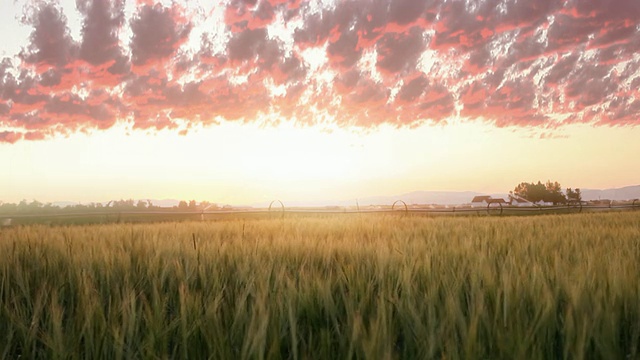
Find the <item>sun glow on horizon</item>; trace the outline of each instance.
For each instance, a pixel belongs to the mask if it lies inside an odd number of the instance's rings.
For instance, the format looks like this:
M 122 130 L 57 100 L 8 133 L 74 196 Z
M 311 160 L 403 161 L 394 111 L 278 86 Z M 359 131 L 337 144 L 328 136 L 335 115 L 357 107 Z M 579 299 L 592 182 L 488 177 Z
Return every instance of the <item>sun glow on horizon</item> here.
M 378 195 L 391 195 L 417 190 L 466 190 L 505 193 L 520 181 L 556 179 L 566 186 L 575 187 L 632 185 L 637 180 L 633 164 L 626 167 L 620 164 L 640 152 L 640 146 L 634 140 L 640 133 L 639 129 L 601 128 L 596 131 L 591 127 L 578 125 L 566 129 L 567 138 L 540 139 L 525 131 L 498 128 L 479 122 L 452 122 L 445 126 L 423 125 L 412 129 L 383 126 L 367 131 L 339 128 L 302 127 L 283 120 L 277 125 L 225 122 L 206 128 L 196 128 L 183 135 L 167 130 L 150 133 L 132 129 L 125 124 L 103 131 L 35 142 L 22 142 L 11 145 L 1 145 L 0 158 L 12 170 L 1 174 L 0 200 L 7 201 L 34 199 L 41 201 L 104 201 L 123 198 L 172 198 L 205 200 L 223 203 L 248 204 L 279 199 L 295 201 L 314 200 L 339 200 Z M 597 150 L 587 144 L 609 142 Z M 572 169 L 567 168 L 567 161 L 574 163 Z

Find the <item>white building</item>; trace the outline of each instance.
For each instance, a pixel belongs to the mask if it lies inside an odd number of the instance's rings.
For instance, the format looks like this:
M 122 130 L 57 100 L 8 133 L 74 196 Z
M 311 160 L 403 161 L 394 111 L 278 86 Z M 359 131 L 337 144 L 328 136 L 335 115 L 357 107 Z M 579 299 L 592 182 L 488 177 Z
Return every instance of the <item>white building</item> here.
M 500 198 L 493 198 L 490 196 L 476 196 L 472 199 L 471 206 L 474 207 L 487 207 L 489 203 L 490 204 L 496 203 L 503 204 L 503 205 L 508 203 L 504 199 Z

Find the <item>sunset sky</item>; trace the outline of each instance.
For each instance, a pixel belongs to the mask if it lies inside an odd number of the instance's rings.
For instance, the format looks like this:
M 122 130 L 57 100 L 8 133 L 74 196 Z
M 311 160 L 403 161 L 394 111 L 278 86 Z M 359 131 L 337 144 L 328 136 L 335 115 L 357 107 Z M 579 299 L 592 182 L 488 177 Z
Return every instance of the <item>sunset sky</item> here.
M 376 195 L 391 195 L 417 190 L 467 190 L 491 193 L 510 191 L 519 181 L 558 180 L 564 187 L 605 188 L 640 185 L 640 0 L 455 0 L 439 1 L 395 0 L 327 1 L 271 0 L 169 2 L 86 0 L 37 1 L 1 0 L 0 11 L 0 201 L 107 201 L 116 199 L 177 198 L 247 205 L 267 201 L 341 200 Z

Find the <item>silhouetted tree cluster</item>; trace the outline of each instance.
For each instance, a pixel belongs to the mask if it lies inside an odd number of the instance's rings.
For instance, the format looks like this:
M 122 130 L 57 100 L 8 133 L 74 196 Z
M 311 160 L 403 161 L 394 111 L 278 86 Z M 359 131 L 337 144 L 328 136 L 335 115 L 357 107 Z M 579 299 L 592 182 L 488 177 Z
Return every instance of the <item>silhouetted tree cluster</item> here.
M 155 206 L 148 200 L 142 200 L 136 201 L 132 199 L 109 201 L 105 204 L 100 203 L 78 204 L 70 205 L 62 207 L 48 203 L 44 203 L 34 200 L 30 202 L 23 200 L 18 203 L 5 203 L 0 200 L 0 214 L 8 215 L 13 214 L 44 214 L 67 213 L 113 212 L 118 212 L 125 211 L 130 212 L 154 210 L 152 211 L 173 210 L 197 211 L 206 209 L 211 210 L 219 209 L 217 205 L 205 201 L 198 204 L 194 199 L 188 202 L 182 200 L 179 205 L 171 208 Z
M 21 200 L 18 204 L 12 203 L 8 203 L 0 202 L 0 213 L 40 213 L 47 213 L 56 212 L 62 209 L 49 203 L 45 204 L 35 200 L 31 202 L 27 202 L 26 200 Z
M 570 189 L 572 188 L 567 188 L 566 193 L 567 200 L 570 202 L 578 202 L 582 201 L 581 192 L 582 191 L 578 188 L 577 188 L 574 190 Z
M 194 200 L 190 200 L 189 202 L 182 200 L 184 201 L 180 201 L 177 207 L 179 210 L 192 211 L 201 210 L 202 206 L 198 206 L 196 201 Z
M 555 182 L 548 181 L 544 184 L 539 181 L 537 183 L 531 182 L 532 183 L 523 182 L 516 186 L 513 193 L 534 203 L 541 201 L 552 203 L 555 205 L 567 203 L 567 201 L 581 201 L 581 196 L 580 189 L 573 190 L 570 188 L 567 189 L 566 196 L 562 191 L 561 185 L 557 181 Z

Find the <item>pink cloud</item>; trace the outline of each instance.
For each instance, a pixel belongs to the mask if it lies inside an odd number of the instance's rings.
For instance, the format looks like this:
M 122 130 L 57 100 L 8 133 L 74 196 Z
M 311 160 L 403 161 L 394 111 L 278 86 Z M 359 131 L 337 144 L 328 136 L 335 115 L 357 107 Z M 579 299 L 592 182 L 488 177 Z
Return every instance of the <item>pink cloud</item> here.
M 1 131 L 0 134 L 0 143 L 7 143 L 12 144 L 20 140 L 23 136 L 21 133 L 8 131 Z
M 132 62 L 135 67 L 143 68 L 147 65 L 170 58 L 176 51 L 179 46 L 185 42 L 192 28 L 192 25 L 189 20 L 183 17 L 182 10 L 176 5 L 170 8 L 166 8 L 158 3 L 154 5 L 145 5 L 140 8 L 134 17 L 131 22 L 131 29 L 133 33 L 130 46 L 132 57 Z
M 109 62 L 116 61 L 124 56 L 118 40 L 118 35 L 125 20 L 124 13 L 124 0 L 109 1 L 107 0 L 81 0 L 77 2 L 78 10 L 83 14 L 85 19 L 82 30 L 82 41 L 80 45 L 80 58 L 93 65 L 103 64 Z
M 52 67 L 63 67 L 77 55 L 78 48 L 70 36 L 66 23 L 66 18 L 61 9 L 52 4 L 43 4 L 40 8 L 36 7 L 41 3 L 36 3 L 33 8 L 29 9 L 28 16 L 24 19 L 26 23 L 33 26 L 33 30 L 30 37 L 31 43 L 21 52 L 20 56 L 25 63 L 35 65 L 38 70 L 45 71 Z
M 76 7 L 83 20 L 79 39 L 72 39 L 64 13 L 75 10 L 39 1 L 28 6 L 24 22 L 33 28 L 29 40 L 20 53 L 0 61 L 0 141 L 13 143 L 22 140 L 37 140 L 87 129 L 107 129 L 121 120 L 133 121 L 134 128 L 180 129 L 181 124 L 213 124 L 218 117 L 236 121 L 252 121 L 262 114 L 276 113 L 309 125 L 318 121 L 316 113 L 333 116 L 337 124 L 367 127 L 388 123 L 397 126 L 411 126 L 426 121 L 441 122 L 450 117 L 481 118 L 497 126 L 559 127 L 558 118 L 566 118 L 565 123 L 584 122 L 599 126 L 637 126 L 640 122 L 640 84 L 638 52 L 640 48 L 640 3 L 634 0 L 621 0 L 614 6 L 603 0 L 534 1 L 490 0 L 484 2 L 387 0 L 339 1 L 332 7 L 316 7 L 312 2 L 285 0 L 228 0 L 224 14 L 225 34 L 217 34 L 203 23 L 206 17 L 175 4 L 167 7 L 153 1 L 140 1 L 130 19 L 124 12 L 124 1 L 79 0 Z M 304 51 L 325 49 L 326 60 L 315 70 Z M 199 47 L 191 47 L 193 35 L 202 33 Z M 284 20 L 285 37 L 274 30 Z M 132 34 L 126 42 L 121 39 L 124 30 Z

